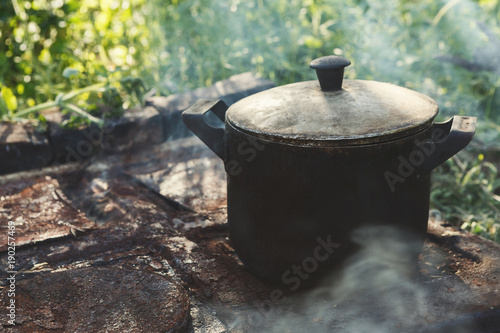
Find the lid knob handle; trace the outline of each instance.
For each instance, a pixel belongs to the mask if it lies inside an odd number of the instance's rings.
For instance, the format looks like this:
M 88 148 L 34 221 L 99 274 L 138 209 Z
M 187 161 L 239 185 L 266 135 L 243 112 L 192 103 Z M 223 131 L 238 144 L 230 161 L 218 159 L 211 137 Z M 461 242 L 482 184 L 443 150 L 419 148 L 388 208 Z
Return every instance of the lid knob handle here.
M 310 63 L 310 67 L 316 70 L 316 72 L 322 91 L 336 91 L 342 89 L 342 84 L 344 73 L 344 67 L 351 65 L 351 61 L 343 57 L 335 56 L 324 56 L 314 60 Z

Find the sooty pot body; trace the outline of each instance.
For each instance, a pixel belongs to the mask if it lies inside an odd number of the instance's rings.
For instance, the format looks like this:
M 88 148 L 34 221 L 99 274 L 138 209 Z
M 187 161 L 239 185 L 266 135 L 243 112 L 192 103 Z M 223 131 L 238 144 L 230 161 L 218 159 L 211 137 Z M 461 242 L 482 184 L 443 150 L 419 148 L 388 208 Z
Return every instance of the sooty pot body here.
M 264 280 L 294 286 L 340 265 L 362 245 L 353 240 L 355 231 L 368 227 L 393 227 L 410 237 L 412 242 L 423 243 L 427 227 L 430 184 L 430 172 L 425 172 L 424 164 L 427 157 L 422 149 L 432 149 L 432 144 L 425 144 L 420 147 L 416 144 L 430 138 L 429 131 L 395 142 L 353 147 L 305 147 L 282 144 L 256 139 L 227 125 L 227 157 L 226 161 L 228 204 L 228 220 L 231 240 L 239 257 L 252 272 Z M 297 267 L 303 274 L 296 273 Z

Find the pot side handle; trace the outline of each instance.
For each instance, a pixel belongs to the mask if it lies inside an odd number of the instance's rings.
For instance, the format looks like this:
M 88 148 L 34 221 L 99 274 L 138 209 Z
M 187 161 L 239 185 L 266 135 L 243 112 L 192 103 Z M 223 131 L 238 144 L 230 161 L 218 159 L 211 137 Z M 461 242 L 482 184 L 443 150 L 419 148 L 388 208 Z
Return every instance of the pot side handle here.
M 224 138 L 225 132 L 224 128 L 217 128 L 210 125 L 205 121 L 204 116 L 207 112 L 212 111 L 220 120 L 225 121 L 225 114 L 228 107 L 222 100 L 206 99 L 201 99 L 188 109 L 182 113 L 182 119 L 184 123 L 188 128 L 191 131 L 199 138 L 218 156 L 222 159 L 224 159 Z
M 433 124 L 431 130 L 431 140 L 426 143 L 432 145 L 424 150 L 430 153 L 423 166 L 422 174 L 427 174 L 451 157 L 460 151 L 469 144 L 473 137 L 475 132 L 477 121 L 477 117 L 457 116 L 453 116 L 452 118 L 445 122 Z

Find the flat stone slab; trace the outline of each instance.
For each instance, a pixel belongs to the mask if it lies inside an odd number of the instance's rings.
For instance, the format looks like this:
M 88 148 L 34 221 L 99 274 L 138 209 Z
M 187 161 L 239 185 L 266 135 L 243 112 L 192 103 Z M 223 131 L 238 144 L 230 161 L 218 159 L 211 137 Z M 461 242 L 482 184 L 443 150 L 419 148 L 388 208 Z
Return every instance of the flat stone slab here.
M 108 124 L 104 129 L 104 147 L 107 151 L 114 152 L 118 152 L 140 146 L 146 146 L 160 144 L 163 140 L 163 126 L 161 116 L 155 108 L 151 107 L 144 107 L 125 111 L 122 117 Z
M 62 164 L 78 162 L 79 163 L 95 154 L 97 146 L 88 140 L 89 133 L 92 131 L 97 130 L 97 125 L 92 125 L 90 128 L 83 126 L 79 128 L 67 129 L 62 127 L 61 124 L 65 121 L 69 119 L 70 115 L 63 115 L 58 107 L 54 107 L 42 111 L 41 113 L 47 122 L 47 133 L 53 153 L 53 159 L 52 163 L 57 164 Z
M 18 192 L 10 195 L 0 195 L 0 220 L 12 222 L 15 229 L 15 233 L 13 237 L 18 248 L 26 245 L 38 243 L 42 241 L 74 235 L 78 232 L 83 232 L 97 228 L 96 224 L 88 219 L 86 215 L 75 208 L 65 196 L 61 189 L 57 179 L 46 176 L 43 180 L 25 188 Z M 0 251 L 6 251 L 8 242 L 7 239 L 8 234 L 5 232 L 0 234 Z
M 149 168 L 140 170 L 134 169 L 130 166 L 125 168 L 125 172 L 132 174 L 163 196 L 170 198 L 196 211 L 210 210 L 216 207 L 224 207 L 226 203 L 226 179 L 223 161 L 210 151 L 200 147 L 200 142 L 197 137 L 170 141 L 156 149 L 156 157 L 165 154 L 163 159 L 150 160 Z M 186 152 L 191 151 L 190 158 L 181 160 L 177 159 L 173 153 L 177 149 Z M 148 154 L 143 154 L 145 160 Z
M 189 300 L 185 290 L 169 277 L 138 270 L 122 269 L 114 267 L 102 268 L 94 267 L 60 271 L 31 278 L 17 283 L 15 300 L 16 312 L 15 326 L 9 326 L 16 332 L 25 333 L 40 332 L 183 332 L 189 324 Z M 9 298 L 6 289 L 1 293 L 0 324 L 7 328 Z
M 1 121 L 0 126 L 0 174 L 4 174 L 16 172 L 24 170 L 41 168 L 48 165 L 52 161 L 53 155 L 52 150 L 46 135 L 37 132 L 35 128 L 29 125 L 5 123 Z
M 427 261 L 424 254 L 423 266 L 427 265 L 432 267 L 433 258 L 447 258 L 446 265 L 441 267 L 441 271 L 434 272 L 426 271 L 427 274 L 440 278 L 445 278 L 448 271 L 452 271 L 455 277 L 467 285 L 475 296 L 475 301 L 486 306 L 491 305 L 500 308 L 500 244 L 496 243 L 473 234 L 453 227 L 444 222 L 429 220 L 427 239 Z

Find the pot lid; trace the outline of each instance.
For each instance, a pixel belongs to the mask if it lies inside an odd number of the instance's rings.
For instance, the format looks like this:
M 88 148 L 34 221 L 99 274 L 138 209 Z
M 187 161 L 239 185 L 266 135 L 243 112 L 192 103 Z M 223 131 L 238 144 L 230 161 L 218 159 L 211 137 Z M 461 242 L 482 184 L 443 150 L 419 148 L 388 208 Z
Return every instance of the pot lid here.
M 307 81 L 290 84 L 270 89 L 245 98 L 232 105 L 227 112 L 226 119 L 231 125 L 240 130 L 264 139 L 294 144 L 317 145 L 352 145 L 367 144 L 399 139 L 421 131 L 429 127 L 438 112 L 438 107 L 435 101 L 427 96 L 412 90 L 387 83 L 362 80 L 343 80 L 344 68 L 350 64 L 350 60 L 335 56 L 320 57 L 309 64 L 317 71 L 318 81 Z

